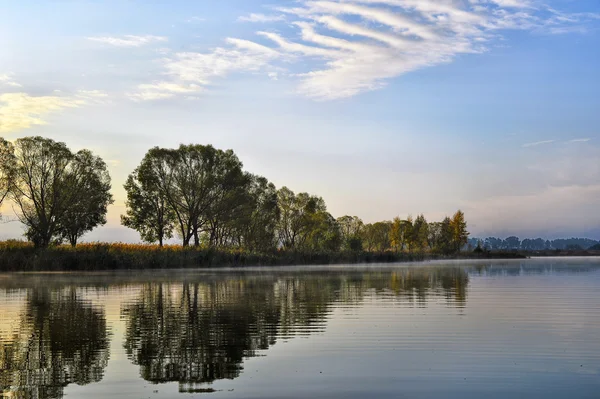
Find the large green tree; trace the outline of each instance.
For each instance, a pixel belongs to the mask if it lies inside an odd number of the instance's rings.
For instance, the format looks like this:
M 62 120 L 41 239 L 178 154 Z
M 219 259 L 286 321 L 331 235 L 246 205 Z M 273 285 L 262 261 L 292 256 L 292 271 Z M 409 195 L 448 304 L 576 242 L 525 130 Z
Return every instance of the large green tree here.
M 172 237 L 175 220 L 175 214 L 168 204 L 165 195 L 159 190 L 151 176 L 148 176 L 142 173 L 139 168 L 136 168 L 133 173 L 129 175 L 124 186 L 127 194 L 126 207 L 126 214 L 121 216 L 121 223 L 125 226 L 138 231 L 142 239 L 146 242 L 153 243 L 158 242 L 159 246 L 163 246 L 164 241 Z
M 360 218 L 356 216 L 349 216 L 348 215 L 337 218 L 337 222 L 340 230 L 343 248 L 347 250 L 356 251 L 362 250 L 363 244 L 361 234 L 364 224 Z
M 362 233 L 364 245 L 368 251 L 374 251 L 383 252 L 390 248 L 391 243 L 390 240 L 390 234 L 392 226 L 392 222 L 388 221 L 383 221 L 365 225 Z
M 78 237 L 85 232 L 100 224 L 104 223 L 107 205 L 112 202 L 112 197 L 108 191 L 110 187 L 110 179 L 104 163 L 100 158 L 93 156 L 88 150 L 74 154 L 62 143 L 41 137 L 26 137 L 15 140 L 9 162 L 3 163 L 0 167 L 4 176 L 10 176 L 9 196 L 17 206 L 19 219 L 26 227 L 26 236 L 38 247 L 46 247 L 56 241 L 60 241 L 70 235 Z
M 242 171 L 242 164 L 232 151 L 217 151 L 215 166 L 212 172 L 212 188 L 210 194 L 212 201 L 206 213 L 207 224 L 205 230 L 208 245 L 214 247 L 221 247 L 231 245 L 231 240 L 237 221 L 243 219 L 247 213 L 248 205 L 254 201 L 250 193 L 250 186 L 252 182 L 252 176 Z
M 313 196 L 307 193 L 300 193 L 296 195 L 293 191 L 286 187 L 279 189 L 277 195 L 280 216 L 277 228 L 279 243 L 283 248 L 296 250 L 304 248 L 313 231 L 318 225 L 318 218 L 317 214 L 326 212 L 326 208 L 325 203 L 321 197 Z
M 331 214 L 325 211 L 319 211 L 309 216 L 308 225 L 308 235 L 303 248 L 313 251 L 324 251 L 331 252 L 340 250 L 342 243 L 342 235 L 339 224 Z
M 232 221 L 232 241 L 234 245 L 253 251 L 257 250 L 262 251 L 273 250 L 276 246 L 276 230 L 279 219 L 279 209 L 277 201 L 277 188 L 265 178 L 260 176 L 250 175 L 250 183 L 247 188 L 247 199 L 238 217 Z
M 88 150 L 82 150 L 74 155 L 69 172 L 66 177 L 68 189 L 72 191 L 74 201 L 60 221 L 59 233 L 62 238 L 67 239 L 72 246 L 76 246 L 78 239 L 87 232 L 92 230 L 96 227 L 106 224 L 107 207 L 114 202 L 111 192 L 111 179 L 105 162 L 99 157 L 94 155 Z
M 194 245 L 199 245 L 202 233 L 206 236 L 209 245 L 220 245 L 225 241 L 226 233 L 229 229 L 228 223 L 240 213 L 246 198 L 247 186 L 250 182 L 248 175 L 242 172 L 242 164 L 232 150 L 222 151 L 210 145 L 182 145 L 176 149 L 153 148 L 146 154 L 139 167 L 139 172 L 165 201 L 167 206 L 173 212 L 178 232 L 183 241 L 183 246 L 188 246 L 193 239 Z
M 428 244 L 428 224 L 423 214 L 421 214 L 414 220 L 410 237 L 411 247 L 413 250 L 424 251 Z

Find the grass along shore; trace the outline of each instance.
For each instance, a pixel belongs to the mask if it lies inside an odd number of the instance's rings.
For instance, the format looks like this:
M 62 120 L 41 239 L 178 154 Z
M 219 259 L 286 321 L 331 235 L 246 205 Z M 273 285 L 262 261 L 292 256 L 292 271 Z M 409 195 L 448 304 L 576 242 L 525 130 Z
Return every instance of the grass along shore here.
M 199 247 L 165 246 L 113 243 L 93 243 L 79 244 L 76 248 L 66 245 L 55 246 L 45 249 L 36 249 L 32 244 L 18 241 L 0 242 L 0 272 L 25 271 L 76 271 L 195 268 L 224 267 L 301 265 L 331 264 L 384 263 L 448 259 L 524 258 L 525 256 L 514 253 L 482 253 L 464 252 L 454 255 L 445 255 L 432 253 L 380 252 L 320 252 L 274 251 L 266 253 L 249 252 L 243 250 L 211 249 Z

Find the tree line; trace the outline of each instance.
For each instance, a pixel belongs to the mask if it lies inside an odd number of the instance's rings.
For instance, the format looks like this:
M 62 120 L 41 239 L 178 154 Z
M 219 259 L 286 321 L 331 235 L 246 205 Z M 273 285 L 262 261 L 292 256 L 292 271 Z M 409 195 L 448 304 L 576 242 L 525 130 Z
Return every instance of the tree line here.
M 574 238 L 562 239 L 546 240 L 542 238 L 526 238 L 522 240 L 516 236 L 510 236 L 503 239 L 496 237 L 488 237 L 483 239 L 477 238 L 473 238 L 469 239 L 469 246 L 473 248 L 478 247 L 490 250 L 513 250 L 532 251 L 555 250 L 588 250 L 600 245 L 599 241 L 594 240 L 587 238 Z
M 168 240 L 178 238 L 183 246 L 200 246 L 214 248 L 236 248 L 259 252 L 281 249 L 291 251 L 322 252 L 334 251 L 405 252 L 421 252 L 428 251 L 447 254 L 459 252 L 468 242 L 467 224 L 463 212 L 459 211 L 439 222 L 428 222 L 423 215 L 366 224 L 356 216 L 333 217 L 328 211 L 323 198 L 306 193 L 295 193 L 287 187 L 277 188 L 264 177 L 244 171 L 242 163 L 231 149 L 224 151 L 209 145 L 181 145 L 174 149 L 154 147 L 148 151 L 137 168 L 129 175 L 124 186 L 127 196 L 125 214 L 121 216 L 122 224 L 139 232 L 143 241 L 161 246 Z M 110 178 L 105 161 L 88 150 L 73 153 L 65 144 L 41 137 L 25 137 L 10 143 L 0 137 L 0 200 L 9 199 L 15 204 L 18 218 L 26 227 L 25 236 L 39 248 L 67 241 L 74 246 L 82 235 L 106 223 L 107 208 L 113 201 Z

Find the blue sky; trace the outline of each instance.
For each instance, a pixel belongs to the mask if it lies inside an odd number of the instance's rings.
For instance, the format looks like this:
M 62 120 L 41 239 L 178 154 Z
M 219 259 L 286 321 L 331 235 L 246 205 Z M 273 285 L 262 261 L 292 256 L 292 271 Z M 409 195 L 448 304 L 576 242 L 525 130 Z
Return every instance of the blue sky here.
M 10 140 L 29 135 L 41 135 L 65 142 L 73 149 L 90 148 L 109 162 L 116 204 L 110 209 L 108 225 L 89 235 L 87 239 L 136 240 L 138 235 L 119 226 L 119 215 L 124 212 L 124 181 L 150 147 L 192 142 L 234 149 L 249 171 L 269 177 L 276 185 L 323 196 L 333 216 L 358 215 L 368 222 L 423 213 L 432 221 L 463 208 L 473 235 L 507 235 L 555 237 L 571 234 L 600 238 L 600 5 L 596 0 L 403 0 L 227 1 L 79 1 L 0 1 L 0 135 Z M 15 222 L 0 224 L 0 238 L 19 236 L 21 229 Z M 2 212 L 11 219 L 9 203 Z

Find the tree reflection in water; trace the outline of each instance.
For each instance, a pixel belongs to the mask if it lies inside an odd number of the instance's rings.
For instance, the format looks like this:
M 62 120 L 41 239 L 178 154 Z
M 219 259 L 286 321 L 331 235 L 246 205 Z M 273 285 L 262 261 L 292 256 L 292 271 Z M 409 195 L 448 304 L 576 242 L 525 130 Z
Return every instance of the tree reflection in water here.
M 130 359 L 140 367 L 141 376 L 152 383 L 179 382 L 182 393 L 206 390 L 206 384 L 219 379 L 233 379 L 240 375 L 244 358 L 257 356 L 259 350 L 265 350 L 277 340 L 323 330 L 328 312 L 334 303 L 359 303 L 368 295 L 385 295 L 412 306 L 426 306 L 427 296 L 443 297 L 451 306 L 466 307 L 468 275 L 462 268 L 409 268 L 395 272 L 345 273 L 321 273 L 231 276 L 178 284 L 157 282 L 144 284 L 137 299 L 123 306 L 122 313 L 127 325 L 124 345 Z
M 18 329 L 9 340 L 0 340 L 0 381 L 3 397 L 30 399 L 61 398 L 65 387 L 71 383 L 82 385 L 100 381 L 109 359 L 109 343 L 104 312 L 79 299 L 74 288 L 59 290 L 36 288 L 28 291 L 25 310 L 21 316 Z

